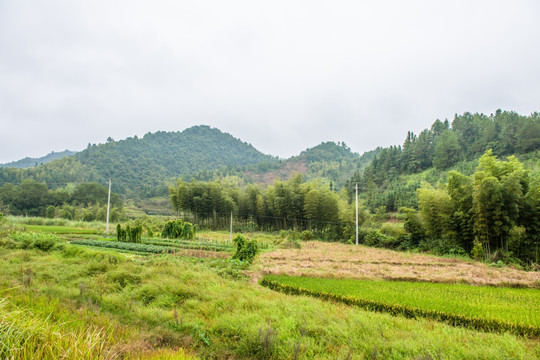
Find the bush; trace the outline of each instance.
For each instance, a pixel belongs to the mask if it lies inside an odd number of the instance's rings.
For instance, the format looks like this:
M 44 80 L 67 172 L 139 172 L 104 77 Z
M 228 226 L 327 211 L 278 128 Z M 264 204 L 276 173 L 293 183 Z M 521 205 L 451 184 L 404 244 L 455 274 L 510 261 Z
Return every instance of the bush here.
M 381 228 L 380 231 L 382 234 L 399 239 L 405 236 L 406 232 L 403 226 L 403 225 L 395 223 L 384 223 Z
M 397 239 L 391 236 L 386 235 L 380 232 L 375 230 L 371 230 L 366 234 L 365 239 L 365 244 L 369 246 L 387 248 L 392 249 L 397 248 L 400 244 L 400 239 Z
M 314 236 L 313 232 L 309 230 L 304 230 L 302 233 L 301 238 L 302 236 L 302 240 L 306 241 L 313 240 Z
M 46 207 L 46 217 L 50 219 L 55 217 L 56 215 L 56 208 L 54 206 L 50 205 Z
M 471 257 L 476 260 L 479 261 L 483 259 L 484 255 L 484 250 L 481 242 L 476 240 L 475 239 L 473 248 L 471 251 Z
M 49 251 L 55 248 L 59 249 L 64 245 L 60 243 L 60 238 L 53 234 L 31 233 L 18 232 L 10 233 L 10 238 L 15 242 L 18 248 L 23 249 L 28 249 L 35 248 L 44 251 Z
M 171 220 L 166 222 L 163 229 L 161 233 L 161 237 L 164 238 L 177 239 L 177 238 L 189 240 L 194 239 L 196 234 L 196 226 L 189 222 L 185 222 L 180 219 L 175 220 Z
M 258 243 L 254 240 L 247 240 L 244 236 L 239 234 L 233 240 L 237 247 L 236 252 L 233 256 L 232 259 L 250 263 L 252 262 L 258 251 Z

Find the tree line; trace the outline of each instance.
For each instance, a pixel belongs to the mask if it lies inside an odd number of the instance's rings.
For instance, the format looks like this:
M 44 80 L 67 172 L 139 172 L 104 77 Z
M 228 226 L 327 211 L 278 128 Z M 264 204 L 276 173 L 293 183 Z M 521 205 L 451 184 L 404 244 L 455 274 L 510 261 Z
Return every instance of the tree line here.
M 295 229 L 300 230 L 311 229 L 323 237 L 338 238 L 344 237 L 354 220 L 351 216 L 351 207 L 343 196 L 333 191 L 326 185 L 319 181 L 304 182 L 301 174 L 299 174 L 286 181 L 276 180 L 273 185 L 265 187 L 251 184 L 244 187 L 224 181 L 204 182 L 197 181 L 189 183 L 179 180 L 176 187 L 170 188 L 170 192 L 173 209 L 188 218 L 201 225 L 216 228 L 226 228 L 229 223 L 231 213 L 235 216 L 235 221 L 239 221 L 258 230 L 267 231 L 277 231 L 285 229 Z
M 108 187 L 97 183 L 82 183 L 76 186 L 72 185 L 66 188 L 51 190 L 45 184 L 25 178 L 19 185 L 7 184 L 0 186 L 0 211 L 5 214 L 46 217 L 50 218 L 59 217 L 72 220 L 82 220 L 86 221 L 105 220 L 108 192 Z M 110 218 L 112 222 L 118 220 L 121 214 L 122 202 L 118 194 L 111 193 L 111 209 Z

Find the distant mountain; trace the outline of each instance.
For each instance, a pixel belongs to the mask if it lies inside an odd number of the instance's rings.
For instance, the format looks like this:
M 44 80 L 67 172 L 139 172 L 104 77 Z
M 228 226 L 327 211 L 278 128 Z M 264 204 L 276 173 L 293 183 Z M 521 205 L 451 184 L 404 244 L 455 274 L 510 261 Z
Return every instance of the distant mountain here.
M 0 164 L 0 167 L 7 167 L 24 169 L 48 163 L 54 160 L 60 159 L 67 156 L 71 156 L 76 154 L 77 152 L 67 150 L 60 152 L 52 152 L 42 157 L 38 158 L 33 158 L 27 157 L 23 159 L 16 161 L 4 164 Z
M 45 182 L 52 188 L 64 186 L 68 183 L 93 181 L 105 184 L 110 177 L 113 182 L 113 191 L 133 197 L 144 197 L 167 194 L 167 183 L 173 183 L 177 177 L 188 179 L 197 172 L 203 170 L 212 170 L 225 166 L 231 167 L 252 165 L 263 162 L 270 163 L 277 161 L 276 157 L 263 154 L 251 145 L 209 126 L 195 126 L 180 132 L 164 132 L 148 133 L 139 139 L 137 136 L 118 141 L 109 138 L 106 144 L 94 145 L 89 144 L 86 149 L 70 157 L 66 157 L 43 165 L 28 169 L 0 169 L 0 185 L 4 183 L 18 183 L 25 178 L 31 178 L 41 182 Z

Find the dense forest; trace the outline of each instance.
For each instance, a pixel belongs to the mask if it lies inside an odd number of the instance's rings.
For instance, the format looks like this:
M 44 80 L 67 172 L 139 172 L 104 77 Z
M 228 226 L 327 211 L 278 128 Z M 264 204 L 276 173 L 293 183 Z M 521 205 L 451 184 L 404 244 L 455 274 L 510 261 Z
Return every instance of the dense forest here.
M 417 174 L 430 169 L 431 182 L 444 180 L 448 169 L 455 168 L 469 175 L 474 171 L 477 159 L 488 150 L 492 149 L 494 155 L 499 156 L 517 155 L 531 153 L 540 150 L 540 114 L 534 113 L 529 116 L 523 116 L 514 112 L 498 111 L 491 115 L 467 113 L 455 116 L 451 124 L 448 120 L 434 122 L 430 129 L 423 130 L 419 135 L 409 132 L 402 146 L 392 146 L 381 150 L 364 172 L 362 177 L 358 174 L 349 180 L 347 187 L 352 191 L 352 186 L 357 182 L 369 208 L 373 210 L 384 205 L 388 211 L 396 211 L 401 206 L 418 207 L 415 197 L 416 190 L 424 179 L 405 175 Z

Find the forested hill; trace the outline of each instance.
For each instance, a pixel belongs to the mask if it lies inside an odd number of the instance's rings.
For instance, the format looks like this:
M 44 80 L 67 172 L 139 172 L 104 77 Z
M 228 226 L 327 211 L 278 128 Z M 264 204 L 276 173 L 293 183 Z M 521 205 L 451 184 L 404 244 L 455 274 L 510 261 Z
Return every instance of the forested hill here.
M 60 159 L 67 156 L 71 156 L 77 153 L 73 151 L 66 150 L 61 152 L 52 152 L 42 157 L 38 158 L 33 158 L 27 157 L 23 159 L 17 161 L 9 162 L 11 163 L 0 164 L 0 167 L 24 168 L 28 168 L 48 163 L 54 160 Z
M 337 189 L 356 173 L 362 173 L 363 170 L 381 150 L 380 148 L 367 152 L 362 155 L 352 152 L 344 142 L 324 142 L 316 146 L 305 150 L 298 155 L 285 160 L 260 163 L 256 165 L 231 167 L 225 167 L 215 170 L 203 170 L 194 175 L 194 179 L 201 181 L 214 181 L 229 176 L 236 176 L 249 183 L 266 184 L 273 184 L 275 179 L 286 180 L 298 173 L 302 174 L 305 180 L 321 179 L 325 182 L 331 183 L 333 188 Z
M 423 180 L 434 183 L 446 175 L 449 170 L 453 168 L 470 175 L 476 167 L 478 159 L 490 148 L 494 155 L 502 158 L 512 155 L 525 159 L 540 151 L 540 113 L 534 113 L 529 116 L 525 116 L 512 112 L 498 110 L 492 115 L 466 113 L 455 116 L 452 122 L 436 120 L 429 129 L 425 129 L 417 135 L 411 132 L 408 133 L 402 146 L 393 146 L 383 149 L 365 170 L 361 178 L 352 179 L 350 183 L 358 182 L 368 206 L 373 209 L 383 205 L 389 210 L 394 211 L 401 206 L 416 206 L 416 190 Z
M 51 188 L 61 187 L 71 182 L 81 182 L 94 181 L 104 184 L 110 176 L 113 180 L 113 190 L 119 193 L 138 196 L 168 195 L 167 182 L 172 183 L 178 177 L 188 178 L 193 174 L 204 169 L 212 170 L 225 166 L 242 166 L 264 162 L 277 161 L 274 157 L 261 153 L 252 146 L 228 134 L 207 126 L 196 126 L 180 132 L 166 132 L 148 133 L 139 139 L 137 136 L 118 141 L 109 138 L 105 144 L 95 145 L 89 144 L 87 148 L 74 156 L 68 157 L 26 170 L 6 168 L 0 170 L 0 185 L 7 182 L 18 184 L 22 179 L 29 178 L 45 183 Z

